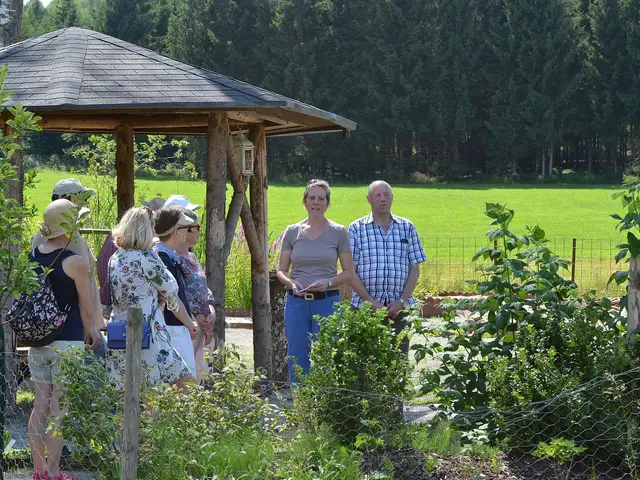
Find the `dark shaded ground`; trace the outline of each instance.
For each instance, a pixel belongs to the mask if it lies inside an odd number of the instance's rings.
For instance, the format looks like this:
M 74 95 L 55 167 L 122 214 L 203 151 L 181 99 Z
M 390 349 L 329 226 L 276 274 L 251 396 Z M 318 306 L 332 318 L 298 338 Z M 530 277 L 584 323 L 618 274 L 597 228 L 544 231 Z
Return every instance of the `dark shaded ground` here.
M 492 458 L 483 458 L 468 456 L 440 457 L 409 448 L 401 448 L 366 452 L 363 457 L 362 469 L 365 474 L 380 472 L 391 474 L 395 480 L 476 480 L 480 479 L 493 480 L 596 480 L 628 480 L 631 476 L 605 463 L 594 465 L 585 465 L 578 462 L 569 469 L 568 465 L 562 466 L 545 459 L 541 459 L 528 455 L 501 454 Z

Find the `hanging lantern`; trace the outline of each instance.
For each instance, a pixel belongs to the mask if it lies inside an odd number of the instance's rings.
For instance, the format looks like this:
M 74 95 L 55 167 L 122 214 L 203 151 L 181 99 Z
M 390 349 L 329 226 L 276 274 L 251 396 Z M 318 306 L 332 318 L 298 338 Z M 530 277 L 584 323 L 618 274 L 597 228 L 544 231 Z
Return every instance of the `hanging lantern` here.
M 234 138 L 234 146 L 239 167 L 244 176 L 251 176 L 254 172 L 254 154 L 255 148 L 252 142 L 250 141 L 240 132 Z

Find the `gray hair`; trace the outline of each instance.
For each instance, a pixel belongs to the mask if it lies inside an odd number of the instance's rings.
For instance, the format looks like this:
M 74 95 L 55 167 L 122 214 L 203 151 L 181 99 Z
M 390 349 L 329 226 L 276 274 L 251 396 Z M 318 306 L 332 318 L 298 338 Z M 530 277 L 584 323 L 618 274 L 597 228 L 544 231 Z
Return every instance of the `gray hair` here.
M 386 182 L 382 180 L 378 180 L 371 183 L 368 188 L 368 195 L 372 194 L 374 188 L 379 185 L 382 185 L 387 187 L 390 193 L 392 193 L 392 189 L 390 185 Z

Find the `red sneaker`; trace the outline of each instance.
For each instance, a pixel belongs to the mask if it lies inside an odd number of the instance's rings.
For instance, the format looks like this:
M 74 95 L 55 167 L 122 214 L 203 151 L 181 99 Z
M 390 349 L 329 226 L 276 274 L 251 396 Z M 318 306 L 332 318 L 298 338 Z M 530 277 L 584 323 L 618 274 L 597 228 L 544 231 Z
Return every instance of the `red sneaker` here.
M 32 479 L 37 480 L 52 480 L 50 476 L 45 472 L 44 474 L 40 474 L 42 473 L 35 471 L 32 475 Z
M 47 480 L 82 480 L 78 477 L 74 477 L 67 474 L 63 472 L 60 473 L 60 474 L 54 477 L 48 477 L 47 475 Z

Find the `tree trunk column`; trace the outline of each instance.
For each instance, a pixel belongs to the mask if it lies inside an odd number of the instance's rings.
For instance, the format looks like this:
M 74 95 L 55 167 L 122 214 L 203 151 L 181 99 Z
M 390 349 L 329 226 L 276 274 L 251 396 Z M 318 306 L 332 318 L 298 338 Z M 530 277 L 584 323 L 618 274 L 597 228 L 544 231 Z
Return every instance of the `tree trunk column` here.
M 266 155 L 266 133 L 265 128 L 262 124 L 251 129 L 250 138 L 256 148 L 256 156 L 254 164 L 254 173 L 250 182 L 250 199 L 251 213 L 260 245 L 262 254 L 259 258 L 252 254 L 252 312 L 253 324 L 254 358 L 255 367 L 262 369 L 267 378 L 272 379 L 271 311 L 269 293 L 268 253 L 269 247 L 267 233 L 267 178 Z
M 127 210 L 134 206 L 134 143 L 133 128 L 130 126 L 120 126 L 116 128 L 116 164 L 117 188 L 118 220 L 122 217 Z
M 287 363 L 288 345 L 284 324 L 284 312 L 286 296 L 285 286 L 279 281 L 274 272 L 270 272 L 269 278 L 270 294 L 271 318 L 271 331 L 272 353 L 271 361 L 272 373 L 272 380 L 280 385 L 287 384 L 289 380 L 288 367 Z
M 219 347 L 224 346 L 225 338 L 225 309 L 225 236 L 226 175 L 228 131 L 228 116 L 224 113 L 209 113 L 207 140 L 208 144 L 207 151 L 206 224 L 206 254 L 205 267 L 208 285 L 215 297 L 216 324 L 214 331 L 214 346 Z

